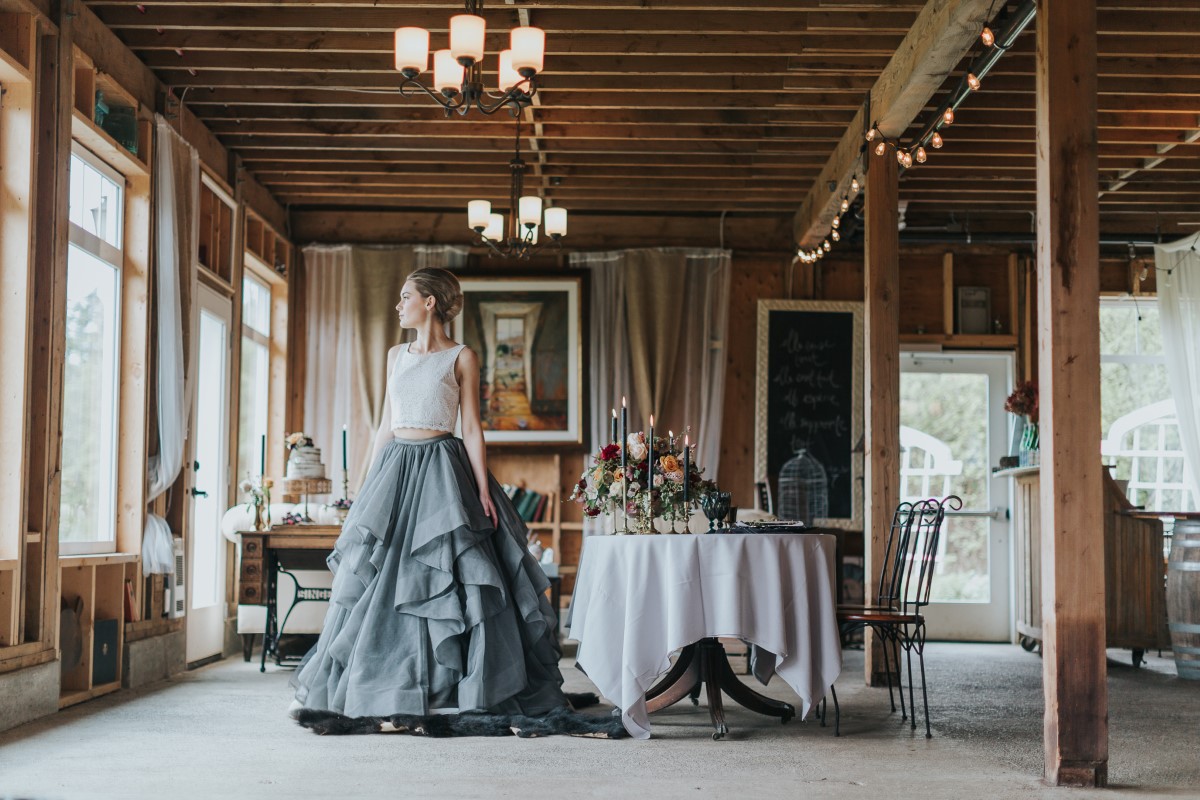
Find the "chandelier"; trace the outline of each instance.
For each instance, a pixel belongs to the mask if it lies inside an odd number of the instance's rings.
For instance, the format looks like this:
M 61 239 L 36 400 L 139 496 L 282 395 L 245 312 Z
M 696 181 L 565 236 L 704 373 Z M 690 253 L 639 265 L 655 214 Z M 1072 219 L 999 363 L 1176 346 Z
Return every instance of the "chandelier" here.
M 442 106 L 448 117 L 453 111 L 464 117 L 473 106 L 488 116 L 507 106 L 514 116 L 531 103 L 537 89 L 536 76 L 544 67 L 545 34 L 542 29 L 530 26 L 515 27 L 510 34 L 510 49 L 500 51 L 497 78 L 498 95 L 485 91 L 482 65 L 485 39 L 485 21 L 482 15 L 483 0 L 465 0 L 466 13 L 452 16 L 450 22 L 450 48 L 434 51 L 433 91 L 416 79 L 429 68 L 429 30 L 416 27 L 401 27 L 395 31 L 395 68 L 405 77 L 399 89 L 403 96 L 416 91 L 423 92 Z
M 475 244 L 488 247 L 491 255 L 508 258 L 527 258 L 543 246 L 539 246 L 539 223 L 554 246 L 558 247 L 567 230 L 567 209 L 559 207 L 546 207 L 543 211 L 543 200 L 539 195 L 524 195 L 523 186 L 526 163 L 520 156 L 520 117 L 516 121 L 515 152 L 510 164 L 511 177 L 510 202 L 507 216 L 492 211 L 491 203 L 486 200 L 473 200 L 468 203 L 468 225 L 479 236 Z

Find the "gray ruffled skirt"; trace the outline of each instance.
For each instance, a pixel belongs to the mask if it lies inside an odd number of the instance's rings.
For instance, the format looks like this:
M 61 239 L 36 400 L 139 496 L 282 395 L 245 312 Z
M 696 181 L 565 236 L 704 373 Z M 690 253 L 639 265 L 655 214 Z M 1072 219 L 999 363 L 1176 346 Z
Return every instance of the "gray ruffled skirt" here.
M 425 440 L 394 440 L 375 461 L 348 515 L 328 563 L 334 575 L 330 604 L 320 637 L 291 680 L 304 707 L 333 711 L 349 716 L 405 714 L 424 715 L 439 707 L 536 716 L 567 704 L 558 667 L 560 653 L 551 606 L 544 594 L 549 581 L 526 548 L 526 527 L 496 481 L 489 475 L 490 494 L 500 522 L 497 528 L 483 512 L 466 449 L 461 440 L 449 434 Z

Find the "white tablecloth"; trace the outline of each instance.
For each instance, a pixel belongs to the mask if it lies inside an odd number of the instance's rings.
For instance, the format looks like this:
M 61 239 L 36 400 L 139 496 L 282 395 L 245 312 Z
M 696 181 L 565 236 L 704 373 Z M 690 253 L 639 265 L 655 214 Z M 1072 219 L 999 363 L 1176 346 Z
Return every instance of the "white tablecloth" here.
M 828 534 L 787 534 L 752 534 L 595 536 L 586 538 L 572 598 L 570 637 L 579 640 L 577 663 L 604 695 L 621 709 L 624 725 L 634 738 L 650 737 L 645 694 L 657 677 L 669 668 L 669 653 L 706 637 L 735 637 L 759 645 L 760 680 L 770 679 L 770 666 L 802 699 L 801 720 L 841 673 L 841 651 L 836 616 L 834 565 L 836 538 Z

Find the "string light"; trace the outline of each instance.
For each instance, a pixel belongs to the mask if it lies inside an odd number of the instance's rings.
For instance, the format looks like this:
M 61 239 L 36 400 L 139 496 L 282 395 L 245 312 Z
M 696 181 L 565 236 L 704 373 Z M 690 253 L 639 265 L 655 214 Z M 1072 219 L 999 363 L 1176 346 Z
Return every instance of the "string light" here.
M 831 237 L 835 242 L 840 241 L 840 233 L 835 228 L 831 233 Z
M 881 140 L 876 146 L 874 150 L 875 154 L 881 157 L 886 152 L 887 142 Z
M 943 123 L 946 125 L 952 125 L 955 119 L 955 113 L 953 107 L 948 106 L 944 111 L 942 115 Z
M 981 41 L 985 47 L 992 47 L 995 43 L 995 36 L 991 29 L 985 25 L 981 32 Z
M 827 238 L 823 243 L 822 247 L 825 252 L 829 252 L 831 249 L 831 243 Z
M 861 186 L 857 178 L 853 176 L 851 183 L 851 188 L 852 192 L 856 193 L 860 191 Z
M 925 163 L 927 160 L 927 154 L 925 148 L 922 146 L 918 146 L 914 152 L 914 158 L 917 163 Z
M 940 149 L 943 145 L 944 141 L 942 137 L 939 132 L 934 132 L 931 138 L 930 143 L 935 149 Z
M 981 80 L 973 73 L 968 73 L 967 78 L 967 83 L 971 90 L 978 91 L 981 87 Z
M 840 227 L 840 217 L 835 217 L 832 222 L 832 227 L 836 229 L 836 228 Z
M 843 197 L 840 208 L 841 212 L 845 213 L 844 212 L 848 211 L 850 203 L 848 197 Z
M 909 152 L 905 151 L 901 160 L 901 164 L 906 168 L 911 168 L 913 164 L 913 157 Z
M 875 127 L 870 128 L 865 135 L 865 137 L 868 142 L 873 141 L 876 136 L 877 130 Z

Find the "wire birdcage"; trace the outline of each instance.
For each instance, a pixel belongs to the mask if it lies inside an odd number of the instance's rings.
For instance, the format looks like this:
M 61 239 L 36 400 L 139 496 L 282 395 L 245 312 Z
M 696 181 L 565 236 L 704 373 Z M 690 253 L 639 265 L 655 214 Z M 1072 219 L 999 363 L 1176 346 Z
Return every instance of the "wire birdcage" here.
M 783 464 L 779 477 L 779 506 L 778 515 L 780 519 L 801 521 L 808 526 L 814 525 L 817 519 L 828 518 L 828 483 L 826 470 L 816 458 L 806 449 L 796 450 L 795 456 Z

